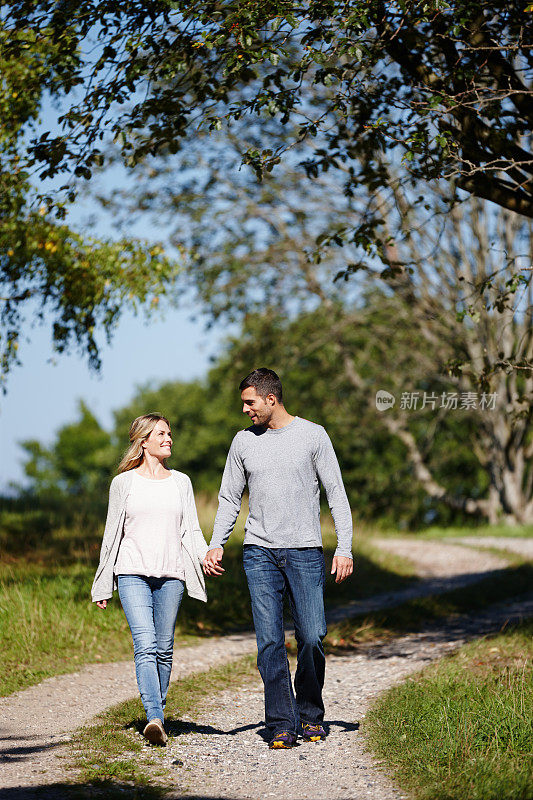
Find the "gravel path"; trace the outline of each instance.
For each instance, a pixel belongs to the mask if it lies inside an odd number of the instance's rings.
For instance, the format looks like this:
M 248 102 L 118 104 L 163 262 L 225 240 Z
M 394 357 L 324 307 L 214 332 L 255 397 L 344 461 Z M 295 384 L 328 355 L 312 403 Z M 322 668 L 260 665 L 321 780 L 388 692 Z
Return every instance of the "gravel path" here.
M 136 695 L 137 691 L 132 661 L 115 664 L 90 665 L 76 673 L 49 679 L 36 686 L 0 700 L 0 800 L 24 800 L 35 796 L 31 787 L 49 785 L 66 779 L 63 762 L 70 733 L 108 706 Z M 329 657 L 325 699 L 328 704 L 332 735 L 326 744 L 309 745 L 276 755 L 295 761 L 313 775 L 322 771 L 329 777 L 315 796 L 331 799 L 350 796 L 343 787 L 352 772 L 357 775 L 358 796 L 386 800 L 392 790 L 367 759 L 366 768 L 358 766 L 360 757 L 356 722 L 374 695 L 462 641 L 455 636 L 438 641 L 433 634 L 423 634 L 410 655 L 401 650 L 412 637 L 406 637 L 386 647 L 369 648 L 350 657 Z M 216 708 L 205 713 L 215 714 L 213 725 L 223 732 L 243 724 L 247 729 L 232 736 L 206 736 L 197 732 L 177 740 L 176 748 L 191 747 L 192 753 L 184 753 L 187 761 L 196 758 L 203 769 L 202 754 L 219 745 L 226 754 L 215 770 L 234 770 L 243 755 L 249 763 L 248 750 L 255 760 L 249 764 L 254 798 L 268 793 L 261 782 L 270 778 L 270 770 L 262 777 L 267 749 L 257 733 L 257 721 L 263 718 L 261 685 L 257 684 L 232 697 L 217 698 Z M 426 595 L 440 586 L 443 592 L 457 584 L 453 581 L 478 579 L 505 565 L 507 561 L 492 554 L 445 543 L 390 539 L 379 541 L 379 546 L 409 558 L 420 568 Z M 176 649 L 172 678 L 190 674 L 254 651 L 256 642 L 252 633 L 207 640 L 198 646 Z M 404 591 L 374 597 L 371 601 L 377 608 L 402 602 L 407 598 Z M 241 795 L 233 785 L 231 795 L 217 793 L 216 797 L 249 797 L 249 779 L 240 773 Z M 338 756 L 337 749 L 354 746 L 356 754 L 348 767 Z M 367 610 L 359 602 L 344 609 L 343 616 Z M 300 794 L 287 786 L 287 797 L 297 800 Z M 352 780 L 350 792 L 356 790 Z M 314 764 L 323 765 L 316 771 Z M 49 796 L 61 797 L 61 792 Z
M 509 565 L 505 557 L 457 544 L 441 540 L 435 541 L 390 538 L 373 540 L 373 544 L 383 550 L 411 561 L 418 575 L 423 580 L 401 590 L 381 593 L 366 599 L 353 601 L 331 610 L 328 615 L 328 621 L 333 622 L 390 607 L 421 597 L 440 594 L 472 584 L 497 572 Z
M 469 549 L 449 540 L 420 540 L 393 538 L 373 540 L 373 544 L 381 549 L 402 557 L 414 562 L 417 574 L 422 577 L 441 578 L 448 578 L 460 576 L 476 575 L 505 567 L 508 563 L 504 557 L 483 551 Z M 477 540 L 472 539 L 471 544 L 475 548 Z
M 4 797 L 2 789 L 23 786 L 35 786 L 60 781 L 66 777 L 62 759 L 66 749 L 60 746 L 69 740 L 70 733 L 110 706 L 135 696 L 138 692 L 133 660 L 125 662 L 89 665 L 77 672 L 50 678 L 35 686 L 0 699 L 0 798 Z M 171 680 L 210 668 L 255 651 L 255 637 L 252 632 L 238 635 L 211 639 L 199 645 L 175 649 Z
M 434 627 L 390 641 L 371 644 L 350 655 L 328 657 L 324 695 L 329 733 L 327 741 L 315 744 L 302 743 L 291 751 L 269 752 L 264 741 L 262 685 L 259 680 L 240 689 L 221 692 L 204 705 L 194 719 L 184 717 L 171 731 L 173 735 L 165 753 L 165 761 L 176 785 L 172 798 L 215 798 L 233 800 L 279 797 L 295 800 L 362 800 L 400 800 L 403 796 L 369 754 L 359 733 L 359 726 L 373 700 L 378 694 L 471 639 L 499 629 L 507 622 L 533 615 L 533 593 L 527 600 L 495 606 L 488 612 L 475 617 L 463 617 L 446 626 Z M 174 765 L 177 760 L 184 768 Z
M 462 537 L 456 541 L 469 546 L 476 547 L 487 547 L 499 549 L 520 555 L 527 559 L 533 560 L 533 537 L 529 538 L 513 537 L 492 537 Z

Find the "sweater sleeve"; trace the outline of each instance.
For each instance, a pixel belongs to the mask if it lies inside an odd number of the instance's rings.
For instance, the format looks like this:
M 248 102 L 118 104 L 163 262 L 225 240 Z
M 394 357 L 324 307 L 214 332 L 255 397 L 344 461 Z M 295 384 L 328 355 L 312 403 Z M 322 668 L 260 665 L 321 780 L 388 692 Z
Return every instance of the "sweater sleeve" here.
M 209 549 L 224 547 L 233 529 L 240 511 L 242 497 L 246 483 L 244 466 L 239 452 L 238 433 L 234 438 L 229 450 L 218 496 L 219 503 L 214 525 L 213 533 L 210 544 Z
M 315 455 L 315 463 L 318 476 L 325 490 L 328 503 L 334 521 L 337 540 L 337 547 L 334 556 L 344 556 L 352 558 L 352 548 L 353 528 L 351 511 L 343 482 L 339 464 L 331 441 L 326 431 L 321 427 Z

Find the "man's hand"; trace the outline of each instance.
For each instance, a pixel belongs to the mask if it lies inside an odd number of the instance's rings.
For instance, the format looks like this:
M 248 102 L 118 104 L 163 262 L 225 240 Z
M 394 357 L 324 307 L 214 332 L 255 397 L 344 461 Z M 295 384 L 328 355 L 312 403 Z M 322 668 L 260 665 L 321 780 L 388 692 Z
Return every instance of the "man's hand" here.
M 225 572 L 224 568 L 222 568 L 221 563 L 223 555 L 223 548 L 214 548 L 208 551 L 202 563 L 204 573 L 209 576 L 219 576 Z
M 96 604 L 99 609 L 105 610 L 107 606 L 107 600 L 103 600 L 101 601 L 96 601 Z
M 348 557 L 338 556 L 334 556 L 332 562 L 331 575 L 336 573 L 335 582 L 340 583 L 343 581 L 353 573 L 353 559 Z

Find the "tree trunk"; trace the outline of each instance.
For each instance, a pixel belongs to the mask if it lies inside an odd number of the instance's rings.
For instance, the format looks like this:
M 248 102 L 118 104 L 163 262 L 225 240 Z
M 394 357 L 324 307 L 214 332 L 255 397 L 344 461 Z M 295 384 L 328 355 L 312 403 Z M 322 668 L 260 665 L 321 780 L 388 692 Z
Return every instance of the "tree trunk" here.
M 511 525 L 533 524 L 533 510 L 532 491 L 530 474 L 531 466 L 527 457 L 523 433 L 524 424 L 520 419 L 514 420 L 503 407 L 492 412 L 486 412 L 487 417 L 483 425 L 486 432 L 486 449 L 491 483 L 490 490 L 490 506 L 489 523 L 494 524 L 501 522 Z

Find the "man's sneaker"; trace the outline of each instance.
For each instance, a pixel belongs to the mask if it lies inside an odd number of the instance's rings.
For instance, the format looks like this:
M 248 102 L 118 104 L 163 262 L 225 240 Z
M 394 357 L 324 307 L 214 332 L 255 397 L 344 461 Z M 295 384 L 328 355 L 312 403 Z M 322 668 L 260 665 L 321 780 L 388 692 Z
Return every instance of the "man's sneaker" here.
M 313 742 L 319 741 L 325 739 L 327 734 L 323 726 L 319 724 L 302 723 L 302 736 L 304 741 Z
M 290 749 L 296 745 L 297 740 L 296 736 L 286 731 L 281 731 L 275 735 L 272 739 L 269 744 L 269 749 Z
M 166 745 L 168 738 L 160 719 L 156 718 L 150 720 L 143 731 L 143 735 L 151 744 Z

